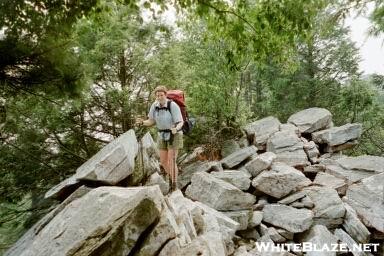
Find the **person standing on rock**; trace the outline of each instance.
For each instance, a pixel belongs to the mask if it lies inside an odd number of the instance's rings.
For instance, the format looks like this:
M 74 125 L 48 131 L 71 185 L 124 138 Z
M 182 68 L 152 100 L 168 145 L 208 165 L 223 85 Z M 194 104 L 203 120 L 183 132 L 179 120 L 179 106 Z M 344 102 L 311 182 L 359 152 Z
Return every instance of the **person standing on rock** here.
M 183 118 L 179 106 L 174 102 L 168 99 L 167 98 L 167 88 L 164 86 L 159 86 L 155 88 L 154 92 L 156 100 L 151 106 L 149 111 L 147 121 L 140 118 L 136 119 L 136 124 L 146 126 L 151 126 L 156 125 L 158 132 L 158 146 L 160 153 L 160 161 L 166 173 L 170 176 L 171 190 L 173 191 L 177 189 L 177 183 L 178 169 L 176 162 L 178 152 L 183 146 L 183 134 L 181 130 L 183 125 Z M 169 106 L 167 101 L 171 101 Z M 167 105 L 170 109 L 168 110 Z

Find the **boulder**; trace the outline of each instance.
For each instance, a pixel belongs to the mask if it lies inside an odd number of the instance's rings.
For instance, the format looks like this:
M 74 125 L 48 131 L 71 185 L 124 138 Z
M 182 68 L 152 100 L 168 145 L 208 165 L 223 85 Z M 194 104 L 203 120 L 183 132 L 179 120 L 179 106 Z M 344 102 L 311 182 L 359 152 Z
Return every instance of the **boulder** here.
M 263 150 L 265 149 L 265 145 L 269 136 L 278 131 L 281 123 L 280 122 L 277 118 L 271 116 L 256 121 L 245 126 L 244 129 L 246 133 L 249 140 L 253 142 L 253 146 L 254 144 L 259 150 Z
M 62 197 L 82 180 L 94 181 L 111 185 L 115 185 L 133 173 L 135 165 L 135 158 L 138 152 L 138 145 L 134 130 L 129 130 L 108 144 L 92 157 L 77 169 L 75 174 L 52 188 L 45 194 L 45 198 L 58 198 Z
M 303 209 L 297 209 L 293 207 L 288 206 L 279 204 L 272 204 L 266 205 L 263 209 L 263 222 L 269 223 L 276 227 L 280 227 L 294 233 L 299 233 L 309 229 L 312 224 L 313 220 L 313 214 L 311 210 Z
M 252 184 L 257 190 L 274 197 L 279 199 L 288 194 L 308 185 L 312 183 L 303 173 L 299 171 L 294 168 L 282 163 L 274 163 L 271 170 L 268 170 L 263 172 L 255 178 L 253 179 Z
M 330 127 L 332 122 L 332 114 L 327 110 L 323 108 L 310 108 L 298 112 L 294 114 L 289 117 L 287 123 L 290 123 L 298 127 L 300 133 L 310 133 Z
M 287 131 L 295 133 L 299 138 L 301 135 L 298 127 L 290 123 L 286 123 L 288 124 L 281 124 L 279 128 L 280 131 Z
M 381 173 L 362 180 L 360 184 L 354 184 L 348 187 L 345 198 L 344 196 L 342 200 L 353 208 L 365 226 L 372 228 L 384 233 L 384 191 L 383 187 L 384 181 L 384 173 Z
M 254 158 L 244 165 L 244 168 L 253 176 L 251 177 L 255 177 L 264 170 L 268 169 L 272 164 L 272 163 L 276 158 L 276 154 L 272 152 L 265 152 L 265 153 L 255 156 Z
M 229 183 L 222 180 L 216 178 L 209 174 L 202 172 L 200 172 L 193 175 L 191 185 L 187 187 L 186 194 L 189 198 L 199 201 L 206 204 L 214 209 L 223 211 L 230 210 L 237 210 L 250 209 L 255 202 L 256 201 L 256 197 L 248 193 L 243 192 L 236 187 Z
M 161 191 L 163 195 L 166 195 L 168 193 L 169 189 L 169 184 L 165 181 L 163 177 L 161 176 L 156 172 L 149 177 L 149 178 L 146 184 L 144 185 L 148 186 L 159 185 Z
M 304 141 L 304 145 L 303 146 L 305 153 L 306 153 L 308 158 L 312 164 L 318 163 L 319 162 L 319 158 L 320 154 L 319 150 L 316 144 L 312 141 Z M 303 138 L 302 139 L 303 141 Z
M 346 210 L 345 219 L 344 217 L 343 227 L 354 240 L 360 243 L 366 243 L 368 242 L 370 237 L 370 233 L 369 231 L 360 220 L 357 215 L 356 211 L 350 206 L 344 202 L 344 206 Z
M 227 182 L 233 185 L 241 190 L 245 191 L 249 189 L 251 181 L 249 177 L 245 172 L 234 170 L 225 170 L 227 171 L 219 172 L 211 172 L 211 175 L 217 178 Z
M 134 248 L 141 234 L 150 226 L 156 224 L 165 205 L 161 192 L 158 186 L 135 188 L 101 187 L 92 190 L 80 198 L 69 203 L 39 231 L 32 243 L 21 251 L 11 249 L 6 255 L 30 256 L 37 255 L 39 256 L 48 255 L 128 255 Z
M 351 157 L 342 157 L 335 160 L 331 160 L 323 161 L 326 169 L 325 172 L 335 176 L 346 180 L 348 184 L 356 183 L 362 179 L 367 178 L 373 175 L 384 172 L 384 157 L 371 156 L 363 155 L 365 156 Z
M 159 256 L 174 256 L 183 255 L 187 256 L 204 255 L 226 255 L 226 250 L 225 245 L 222 239 L 222 235 L 218 232 L 210 232 L 202 235 L 195 239 L 189 244 L 183 247 L 177 244 L 179 240 L 172 240 L 163 248 L 159 254 Z
M 357 139 L 361 136 L 362 130 L 362 125 L 357 123 L 353 124 L 346 124 L 342 126 L 338 127 L 332 127 L 332 128 L 312 133 L 312 140 L 317 143 L 320 144 L 326 144 L 329 146 L 334 146 L 341 145 L 349 141 L 352 141 Z
M 237 151 L 229 155 L 221 160 L 221 162 L 224 168 L 229 169 L 230 169 L 238 165 L 245 160 L 251 157 L 252 156 L 257 154 L 257 148 L 254 146 L 251 146 L 244 148 Z
M 308 166 L 304 167 L 304 168 L 303 172 L 306 173 L 315 173 L 324 172 L 325 170 L 326 169 L 324 164 L 315 164 Z
M 286 151 L 294 151 L 299 149 L 303 149 L 304 144 L 300 138 L 294 132 L 290 131 L 279 131 L 270 136 L 270 137 L 267 141 L 267 146 L 266 150 L 270 152 L 279 153 Z
M 303 242 L 312 243 L 310 244 L 312 248 L 316 247 L 317 249 L 318 250 L 322 250 L 320 254 L 319 251 L 313 250 L 308 250 L 305 255 L 316 256 L 320 255 L 325 256 L 336 256 L 336 252 L 331 250 L 333 244 L 337 244 L 337 239 L 325 226 L 321 225 L 314 225 L 314 226 L 302 235 L 301 241 Z
M 300 167 L 306 166 L 310 164 L 308 160 L 308 157 L 304 150 L 304 144 L 302 140 L 295 133 L 291 131 L 279 131 L 270 136 L 267 142 L 267 150 L 275 153 L 277 157 L 275 161 L 278 162 L 282 162 L 286 163 L 291 166 Z
M 128 178 L 127 182 L 129 186 L 133 186 L 144 183 L 148 177 L 155 173 L 160 173 L 159 158 L 159 151 L 156 144 L 148 131 L 142 138 L 139 142 L 138 146 L 139 146 L 134 170 Z
M 345 214 L 345 209 L 343 203 L 338 194 L 336 190 L 327 187 L 323 187 L 311 186 L 303 189 L 307 195 L 311 200 L 314 204 L 314 208 L 312 210 L 314 214 L 313 223 L 323 225 L 329 228 L 334 228 L 343 223 L 343 218 Z
M 165 208 L 161 215 L 160 220 L 152 231 L 146 236 L 144 241 L 136 255 L 141 256 L 155 256 L 160 249 L 170 240 L 176 238 L 176 236 L 181 236 L 181 231 L 178 226 L 174 216 L 168 208 Z
M 187 186 L 191 181 L 192 175 L 198 172 L 209 172 L 216 165 L 218 165 L 218 162 L 210 161 L 196 161 L 184 167 L 181 173 L 178 177 L 178 187 L 181 189 Z
M 253 212 L 248 224 L 248 228 L 253 228 L 259 225 L 260 225 L 261 222 L 263 218 L 263 215 L 262 211 L 253 211 Z
M 32 244 L 39 234 L 42 229 L 58 214 L 69 204 L 75 200 L 80 198 L 92 190 L 86 186 L 81 186 L 76 190 L 60 204 L 54 209 L 47 214 L 28 230 L 4 255 L 20 255 L 26 251 L 30 248 Z
M 371 253 L 367 252 L 359 251 L 360 247 L 362 249 L 364 249 L 361 244 L 359 244 L 355 241 L 354 241 L 352 237 L 343 230 L 341 229 L 336 229 L 334 232 L 334 236 L 338 238 L 341 242 L 342 244 L 347 245 L 347 246 L 354 256 L 368 256 L 372 255 Z M 378 252 L 377 249 L 376 252 Z
M 361 156 L 353 157 L 344 157 L 337 160 L 335 161 L 339 164 L 344 168 L 347 169 L 357 171 L 361 171 L 370 172 L 373 174 L 381 173 L 384 172 L 384 157 L 365 155 Z
M 322 172 L 318 172 L 316 176 L 314 181 L 313 182 L 314 185 L 320 185 L 334 189 L 341 195 L 345 195 L 346 190 L 347 188 L 347 184 L 344 179 L 336 177 L 327 173 Z
M 235 221 L 239 223 L 240 225 L 238 228 L 238 230 L 246 230 L 248 227 L 249 221 L 252 215 L 252 210 L 241 210 L 237 211 L 229 211 L 221 212 L 225 215 Z

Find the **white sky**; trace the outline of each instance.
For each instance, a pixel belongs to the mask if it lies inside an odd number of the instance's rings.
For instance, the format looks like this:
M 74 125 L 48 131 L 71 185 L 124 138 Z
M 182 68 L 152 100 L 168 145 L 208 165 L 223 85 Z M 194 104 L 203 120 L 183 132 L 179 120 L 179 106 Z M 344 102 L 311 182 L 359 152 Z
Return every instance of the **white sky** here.
M 378 37 L 368 36 L 368 30 L 370 26 L 370 22 L 367 18 L 368 14 L 365 15 L 361 15 L 358 17 L 350 16 L 346 21 L 346 25 L 350 26 L 351 31 L 350 35 L 352 40 L 356 43 L 356 45 L 360 50 L 360 55 L 362 60 L 359 66 L 361 71 L 365 74 L 379 73 L 378 74 L 384 75 L 384 49 L 383 45 L 384 41 L 384 36 L 382 35 Z M 372 6 L 368 9 L 372 10 Z

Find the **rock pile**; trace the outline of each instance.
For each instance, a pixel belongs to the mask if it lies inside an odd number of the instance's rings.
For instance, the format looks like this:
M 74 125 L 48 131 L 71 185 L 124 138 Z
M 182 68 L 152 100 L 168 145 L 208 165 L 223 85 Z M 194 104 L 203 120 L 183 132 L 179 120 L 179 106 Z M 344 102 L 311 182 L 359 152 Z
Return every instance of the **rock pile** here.
M 384 158 L 375 156 L 344 157 L 339 151 L 355 146 L 362 131 L 361 124 L 348 124 L 334 128 L 331 114 L 327 109 L 311 108 L 296 113 L 284 124 L 274 117 L 268 117 L 246 125 L 244 129 L 247 140 L 230 141 L 223 160 L 213 162 L 196 160 L 193 154 L 187 157 L 179 181 L 179 190 L 169 194 L 167 183 L 159 173 L 158 154 L 155 144 L 148 133 L 138 142 L 133 131 L 128 132 L 109 144 L 77 170 L 76 174 L 47 192 L 46 197 L 54 197 L 65 200 L 24 235 L 5 255 L 191 255 L 233 255 L 237 256 L 258 255 L 337 255 L 331 249 L 335 244 L 346 251 L 355 248 L 353 255 L 383 255 L 384 229 Z M 258 247 L 259 243 L 276 246 L 281 245 L 292 245 L 283 253 Z M 295 247 L 306 243 L 326 250 L 318 252 Z M 371 252 L 355 250 L 371 244 Z M 95 188 L 89 188 L 90 181 Z

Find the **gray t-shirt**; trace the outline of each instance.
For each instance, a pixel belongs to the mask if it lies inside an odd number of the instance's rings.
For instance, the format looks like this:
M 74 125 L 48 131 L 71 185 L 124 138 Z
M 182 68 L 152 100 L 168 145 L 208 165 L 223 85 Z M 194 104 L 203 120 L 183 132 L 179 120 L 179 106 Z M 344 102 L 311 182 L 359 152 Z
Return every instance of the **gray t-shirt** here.
M 171 101 L 170 107 L 170 111 L 163 109 L 156 110 L 156 107 L 160 107 L 160 103 L 156 100 L 151 106 L 148 114 L 148 118 L 154 120 L 156 124 L 157 129 L 159 130 L 163 130 L 170 129 L 175 126 L 175 124 L 179 122 L 183 122 L 181 111 L 179 107 L 175 102 Z M 160 133 L 161 134 L 159 135 L 163 137 L 163 139 L 167 140 L 167 136 L 170 136 L 169 132 L 168 134 Z M 167 101 L 163 107 L 167 107 L 168 102 L 168 98 Z

